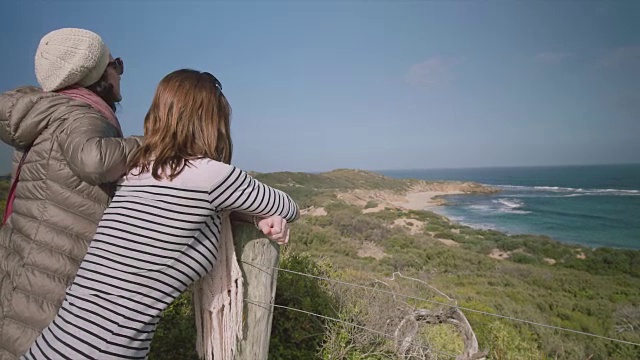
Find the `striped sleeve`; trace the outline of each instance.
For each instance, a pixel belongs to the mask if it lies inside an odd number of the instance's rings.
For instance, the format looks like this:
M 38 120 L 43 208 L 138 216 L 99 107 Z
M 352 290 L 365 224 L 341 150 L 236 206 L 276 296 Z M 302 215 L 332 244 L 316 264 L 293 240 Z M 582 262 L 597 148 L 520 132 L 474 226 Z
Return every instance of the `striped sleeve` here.
M 263 217 L 276 216 L 281 216 L 289 222 L 296 220 L 299 215 L 298 205 L 292 200 L 290 196 L 283 192 L 261 183 L 243 171 L 233 166 L 228 165 L 228 172 L 222 179 L 213 186 L 209 192 L 209 198 L 212 205 L 215 209 L 220 210 L 237 211 Z

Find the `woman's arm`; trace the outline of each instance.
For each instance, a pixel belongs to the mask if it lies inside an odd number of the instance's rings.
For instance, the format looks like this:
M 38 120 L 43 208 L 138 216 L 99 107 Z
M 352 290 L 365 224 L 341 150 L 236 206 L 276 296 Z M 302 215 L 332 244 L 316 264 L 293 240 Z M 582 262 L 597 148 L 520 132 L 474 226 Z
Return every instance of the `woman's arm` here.
M 142 140 L 140 137 L 119 138 L 112 126 L 102 119 L 96 116 L 83 116 L 76 119 L 70 119 L 68 127 L 61 132 L 60 141 L 63 154 L 70 168 L 79 178 L 88 183 L 94 185 L 116 181 L 125 175 L 128 160 L 139 147 Z
M 274 216 L 280 216 L 289 222 L 295 221 L 299 215 L 298 207 L 294 201 L 286 193 L 263 184 L 250 176 L 245 172 L 233 166 L 219 163 L 218 162 L 216 172 L 222 175 L 220 180 L 216 181 L 215 185 L 210 188 L 209 195 L 210 201 L 213 207 L 217 209 L 243 213 L 247 215 L 254 215 L 263 218 Z

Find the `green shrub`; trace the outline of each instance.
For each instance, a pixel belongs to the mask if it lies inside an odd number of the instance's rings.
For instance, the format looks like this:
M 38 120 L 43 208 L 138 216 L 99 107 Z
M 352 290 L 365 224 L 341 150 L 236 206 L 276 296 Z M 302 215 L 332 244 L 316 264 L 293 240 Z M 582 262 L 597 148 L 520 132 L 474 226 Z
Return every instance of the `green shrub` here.
M 517 249 L 522 247 L 522 243 L 520 240 L 507 237 L 502 237 L 496 242 L 498 249 L 505 251 L 513 251 Z M 489 240 L 493 240 L 491 237 Z
M 434 235 L 435 238 L 446 239 L 452 239 L 454 236 L 455 235 L 451 232 L 447 230 L 444 231 L 436 232 Z
M 491 359 L 500 360 L 537 360 L 545 358 L 538 348 L 532 334 L 523 334 L 519 332 L 510 324 L 504 321 L 495 320 L 489 325 L 488 332 L 488 339 Z
M 395 220 L 399 218 L 403 217 L 401 212 L 397 210 L 393 209 L 385 208 L 385 210 L 380 211 L 372 213 L 366 214 L 367 217 L 376 219 L 381 222 L 386 223 L 391 223 Z
M 373 200 L 369 200 L 365 205 L 364 209 L 376 208 L 378 205 L 379 204 L 375 201 Z
M 171 359 L 199 360 L 196 351 L 196 331 L 195 322 L 192 304 L 192 295 L 191 291 L 186 291 L 175 300 L 163 313 L 152 342 L 149 357 L 150 360 L 173 360 Z
M 0 180 L 0 227 L 2 227 L 1 220 L 4 216 L 4 212 L 6 205 L 6 198 L 7 198 L 10 186 L 10 180 Z
M 435 325 L 423 326 L 420 332 L 421 337 L 425 338 L 425 342 L 429 344 L 437 351 L 441 351 L 450 354 L 459 354 L 463 352 L 464 348 L 464 343 L 457 328 L 451 324 L 441 324 Z
M 286 360 L 311 359 L 317 358 L 325 330 L 326 320 L 303 313 L 276 307 L 274 311 L 269 354 L 269 359 Z M 331 317 L 336 317 L 333 299 L 326 289 L 325 284 L 319 280 L 312 278 L 280 271 L 278 275 L 278 283 L 275 304 L 303 310 Z M 313 275 L 322 275 L 323 271 L 319 265 L 308 256 L 302 255 L 289 254 L 282 257 L 280 264 L 281 268 Z
M 326 211 L 332 216 L 336 213 L 343 211 L 348 212 L 353 215 L 360 214 L 361 210 L 358 206 L 351 205 L 339 200 L 327 204 L 324 206 Z
M 424 227 L 425 231 L 434 232 L 438 233 L 439 232 L 446 231 L 447 229 L 447 227 L 443 225 L 436 223 L 429 223 Z
M 598 248 L 589 252 L 588 248 L 582 251 L 586 254 L 586 259 L 576 259 L 575 255 L 568 258 L 566 262 L 562 263 L 561 266 L 582 270 L 597 275 L 613 275 L 622 273 L 630 275 L 640 279 L 640 251 L 636 250 L 627 250 L 608 248 Z
M 511 261 L 522 264 L 533 264 L 538 262 L 538 260 L 534 257 L 528 254 L 520 252 L 515 252 L 511 254 L 510 259 Z

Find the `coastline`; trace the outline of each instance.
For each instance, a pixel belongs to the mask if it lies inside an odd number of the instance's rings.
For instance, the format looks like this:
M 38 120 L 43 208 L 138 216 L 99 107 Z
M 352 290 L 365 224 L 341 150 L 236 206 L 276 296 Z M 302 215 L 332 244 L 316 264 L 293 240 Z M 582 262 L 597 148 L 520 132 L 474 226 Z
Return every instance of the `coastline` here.
M 465 194 L 469 195 L 474 193 L 452 189 L 444 191 L 412 191 L 405 193 L 405 201 L 398 201 L 391 203 L 397 207 L 405 210 L 424 211 L 430 211 L 436 213 L 450 223 L 467 226 L 473 229 L 480 230 L 487 230 L 485 228 L 453 220 L 442 211 L 438 211 L 447 205 L 447 201 L 444 197 L 450 195 L 456 195 Z M 598 248 L 604 248 L 624 250 L 640 251 L 636 249 L 602 245 L 604 246 L 596 246 L 574 242 L 562 241 L 544 234 L 528 233 L 513 233 L 503 229 L 489 228 L 509 236 L 518 235 L 547 236 L 553 241 L 564 246 L 576 248 L 580 251 L 576 258 L 581 259 L 586 258 L 582 250 L 585 249 L 594 250 Z M 502 252 L 497 249 L 493 249 L 490 257 L 502 260 L 508 258 L 512 252 Z M 492 191 L 490 187 L 486 186 L 488 193 Z
M 402 202 L 393 202 L 394 205 L 409 210 L 427 210 L 431 211 L 446 204 L 446 200 L 442 198 L 443 196 L 452 195 L 464 194 L 465 192 L 458 190 L 450 190 L 448 191 L 430 191 L 408 192 L 406 195 L 406 200 Z
M 406 193 L 406 198 L 404 202 L 395 202 L 394 205 L 405 210 L 430 211 L 435 213 L 444 218 L 447 222 L 462 225 L 468 226 L 474 229 L 482 230 L 482 228 L 477 227 L 452 220 L 437 209 L 446 206 L 447 202 L 443 197 L 448 195 L 471 194 L 471 193 L 454 189 L 449 189 L 445 191 L 414 191 Z M 595 248 L 579 244 L 566 243 L 558 240 L 550 238 L 555 243 L 574 248 L 577 252 L 576 259 L 586 260 L 586 256 L 583 249 L 594 250 Z M 523 252 L 522 247 L 513 251 L 505 251 L 495 247 L 487 256 L 497 260 L 504 260 L 508 259 L 516 252 Z M 436 239 L 447 246 L 459 246 L 459 243 L 451 239 L 441 239 Z M 556 259 L 544 257 L 543 261 L 550 265 L 555 265 L 557 261 Z M 497 231 L 508 236 L 514 235 L 502 230 Z M 487 192 L 496 190 L 486 186 Z M 540 236 L 534 234 L 527 235 Z
M 438 207 L 446 204 L 446 200 L 441 198 L 448 195 L 465 194 L 487 194 L 496 193 L 501 191 L 495 188 L 472 182 L 450 181 L 439 181 L 431 182 L 420 180 L 412 180 L 413 183 L 405 190 L 400 192 L 394 190 L 384 189 L 377 190 L 367 189 L 357 189 L 346 191 L 338 191 L 336 194 L 338 199 L 342 200 L 350 204 L 364 207 L 363 213 L 369 213 L 381 211 L 388 207 L 407 210 L 434 210 Z

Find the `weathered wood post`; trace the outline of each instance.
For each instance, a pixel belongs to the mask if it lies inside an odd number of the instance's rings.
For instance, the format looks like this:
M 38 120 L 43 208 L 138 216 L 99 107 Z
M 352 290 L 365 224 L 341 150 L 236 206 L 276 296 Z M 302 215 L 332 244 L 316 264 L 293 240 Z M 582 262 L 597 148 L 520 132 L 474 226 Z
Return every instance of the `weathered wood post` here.
M 265 304 L 273 304 L 275 299 L 277 276 L 277 271 L 272 268 L 278 266 L 279 256 L 279 246 L 265 238 L 263 234 L 250 225 L 242 223 L 233 223 L 234 240 L 239 264 L 242 270 L 244 281 L 244 294 L 245 302 L 243 316 L 244 339 L 238 345 L 238 351 L 234 360 L 266 360 L 268 355 L 273 312 L 273 307 Z

